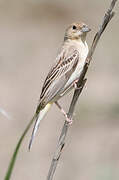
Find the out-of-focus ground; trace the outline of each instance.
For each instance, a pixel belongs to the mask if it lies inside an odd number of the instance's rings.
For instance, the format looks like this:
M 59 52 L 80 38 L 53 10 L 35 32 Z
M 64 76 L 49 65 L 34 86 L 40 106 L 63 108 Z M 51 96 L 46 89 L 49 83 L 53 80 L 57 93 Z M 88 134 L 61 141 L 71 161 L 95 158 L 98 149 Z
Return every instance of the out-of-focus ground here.
M 7 118 L 0 114 L 0 179 L 3 180 L 12 154 L 18 140 L 23 131 L 33 115 L 39 98 L 42 85 L 46 75 L 56 56 L 58 48 L 62 43 L 65 27 L 74 21 L 85 21 L 92 29 L 91 33 L 87 36 L 89 46 L 94 35 L 102 20 L 103 15 L 111 0 L 102 0 L 98 1 L 92 0 L 81 0 L 77 1 L 69 0 L 65 1 L 61 0 L 52 1 L 44 0 L 1 0 L 0 3 L 0 108 L 2 108 L 9 114 L 10 118 Z M 98 45 L 94 55 L 93 60 L 87 75 L 88 80 L 77 105 L 74 118 L 75 120 L 69 131 L 65 148 L 56 171 L 54 179 L 61 180 L 115 180 L 119 179 L 119 10 L 118 2 L 115 11 L 117 12 L 115 16 L 104 33 Z M 35 139 L 31 152 L 28 152 L 28 147 L 31 131 L 28 134 L 20 150 L 11 179 L 16 180 L 36 179 L 45 180 L 61 129 L 63 125 L 64 118 L 54 104 L 53 107 L 42 122 L 37 136 Z M 73 93 L 71 93 L 60 101 L 66 110 L 68 106 Z

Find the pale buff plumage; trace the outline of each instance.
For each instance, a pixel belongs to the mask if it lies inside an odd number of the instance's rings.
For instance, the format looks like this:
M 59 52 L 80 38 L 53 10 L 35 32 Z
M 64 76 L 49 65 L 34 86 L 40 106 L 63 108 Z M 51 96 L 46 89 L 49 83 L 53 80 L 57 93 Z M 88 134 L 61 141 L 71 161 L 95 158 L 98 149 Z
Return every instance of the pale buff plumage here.
M 86 41 L 86 35 L 90 30 L 86 24 L 82 23 L 73 23 L 66 29 L 63 43 L 56 59 L 56 61 L 53 65 L 46 78 L 43 86 L 38 106 L 34 117 L 35 121 L 35 123 L 30 142 L 29 146 L 29 150 L 30 149 L 33 139 L 37 130 L 39 126 L 40 120 L 44 117 L 46 113 L 49 109 L 52 103 L 55 102 L 70 90 L 74 87 L 74 84 L 78 78 L 79 78 L 85 63 L 85 60 L 87 56 L 88 52 L 88 47 Z

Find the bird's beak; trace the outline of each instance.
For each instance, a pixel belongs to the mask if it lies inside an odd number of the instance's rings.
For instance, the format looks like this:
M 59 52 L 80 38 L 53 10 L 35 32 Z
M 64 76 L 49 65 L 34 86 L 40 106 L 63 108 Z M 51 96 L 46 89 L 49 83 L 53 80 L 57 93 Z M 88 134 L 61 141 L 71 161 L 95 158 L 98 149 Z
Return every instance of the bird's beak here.
M 92 30 L 87 26 L 83 26 L 85 27 L 82 27 L 81 31 L 84 32 L 88 32 Z

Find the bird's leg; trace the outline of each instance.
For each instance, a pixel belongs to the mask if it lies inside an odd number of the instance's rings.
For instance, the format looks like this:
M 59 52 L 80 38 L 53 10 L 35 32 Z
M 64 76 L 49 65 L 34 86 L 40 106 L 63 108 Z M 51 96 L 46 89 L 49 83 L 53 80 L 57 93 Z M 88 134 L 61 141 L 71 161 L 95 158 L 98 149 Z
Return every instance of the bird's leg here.
M 66 112 L 64 110 L 59 104 L 57 101 L 55 103 L 60 110 L 63 114 L 65 116 L 66 120 L 69 124 L 72 124 L 72 119 L 69 119 Z

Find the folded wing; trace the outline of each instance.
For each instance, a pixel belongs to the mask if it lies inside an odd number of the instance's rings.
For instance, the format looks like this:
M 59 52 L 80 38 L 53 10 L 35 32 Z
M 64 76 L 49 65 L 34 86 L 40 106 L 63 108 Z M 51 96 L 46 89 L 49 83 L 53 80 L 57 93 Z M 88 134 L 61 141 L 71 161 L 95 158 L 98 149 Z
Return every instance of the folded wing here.
M 79 59 L 79 53 L 76 49 L 72 51 L 68 57 L 68 53 L 63 52 L 62 51 L 58 57 L 58 59 L 57 63 L 53 66 L 48 74 L 48 75 L 45 80 L 42 90 L 40 98 L 40 104 L 43 104 L 40 106 L 44 106 L 55 98 L 63 87 L 64 87 L 67 82 L 72 74 L 75 70 L 77 66 Z

